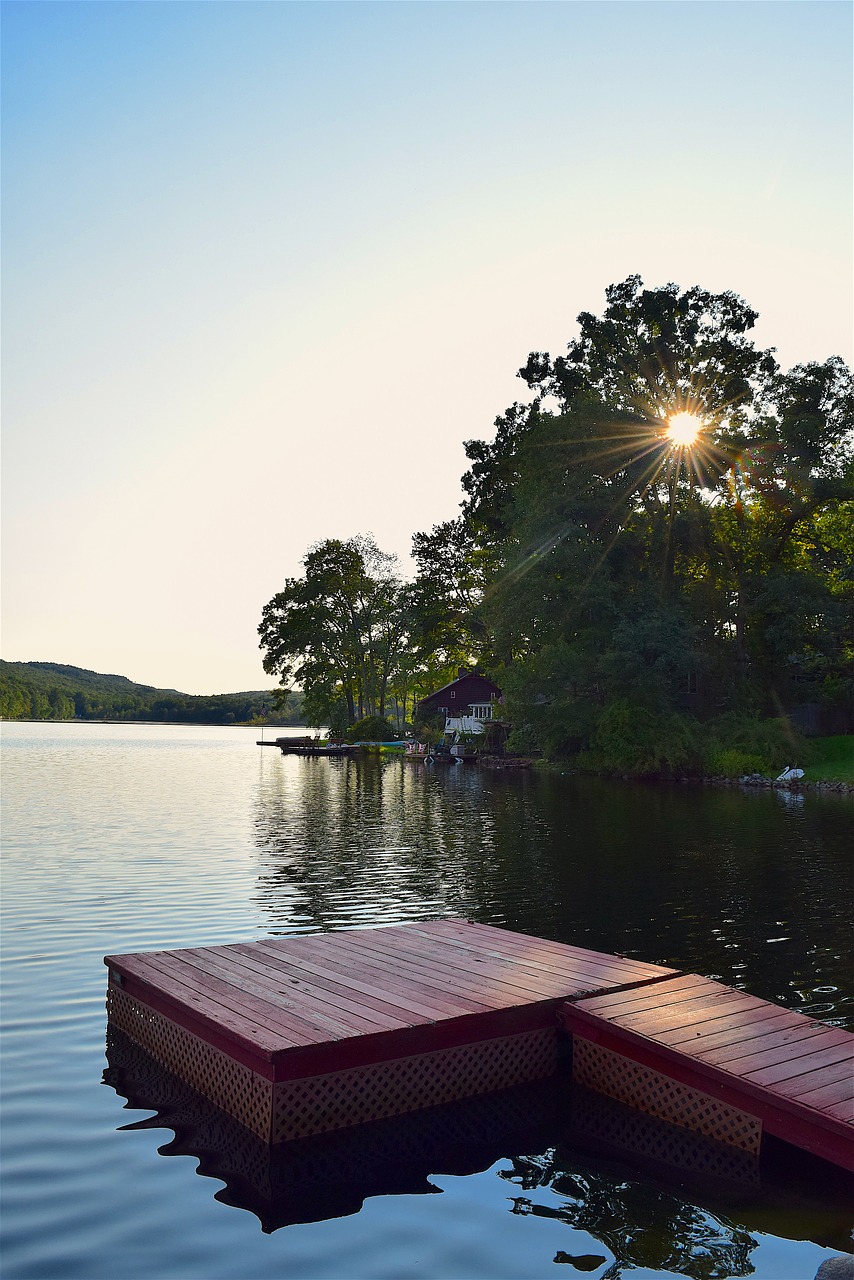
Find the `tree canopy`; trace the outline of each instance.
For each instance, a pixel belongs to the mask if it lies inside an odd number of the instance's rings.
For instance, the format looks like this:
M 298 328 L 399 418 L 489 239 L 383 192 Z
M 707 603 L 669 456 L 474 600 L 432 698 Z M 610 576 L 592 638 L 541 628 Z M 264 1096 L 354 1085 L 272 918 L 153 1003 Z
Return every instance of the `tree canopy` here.
M 265 671 L 279 676 L 283 685 L 296 680 L 303 690 L 305 713 L 314 724 L 332 724 L 340 728 L 369 716 L 384 716 L 390 681 L 397 667 L 406 631 L 401 611 L 402 585 L 394 557 L 380 550 L 370 536 L 360 536 L 346 540 L 328 539 L 311 547 L 303 558 L 303 577 L 288 579 L 264 608 L 259 629 Z
M 304 578 L 291 580 L 266 608 L 260 629 L 267 671 L 295 680 L 328 711 L 339 701 L 349 719 L 383 713 L 390 690 L 405 698 L 441 685 L 457 665 L 480 664 L 503 688 L 517 746 L 543 754 L 586 753 L 603 761 L 620 757 L 616 742 L 631 740 L 627 756 L 648 761 L 640 771 L 687 769 L 697 756 L 698 727 L 741 716 L 758 722 L 816 702 L 850 725 L 854 676 L 854 531 L 854 387 L 849 369 L 838 356 L 781 371 L 772 351 L 757 348 L 750 335 L 758 315 L 738 295 L 670 285 L 652 289 L 635 276 L 608 288 L 603 314 L 578 316 L 579 332 L 561 356 L 533 351 L 518 374 L 529 392 L 496 419 L 493 438 L 469 440 L 461 515 L 413 538 L 414 580 L 406 584 L 370 538 L 317 544 L 306 556 Z
M 771 352 L 755 349 L 748 336 L 757 315 L 734 295 L 667 287 L 648 291 L 633 277 L 607 290 L 604 316 L 580 315 L 580 335 L 560 358 L 533 352 L 520 374 L 534 394 L 499 417 L 492 442 L 470 441 L 464 516 L 475 544 L 501 550 L 481 611 L 508 690 L 511 714 L 544 751 L 594 744 L 607 707 L 620 699 L 638 715 L 690 708 L 697 715 L 740 709 L 768 715 L 810 697 L 850 701 L 852 682 L 852 619 L 851 534 L 853 400 L 851 373 L 838 357 L 780 372 Z M 667 427 L 676 414 L 690 415 L 698 434 L 692 443 L 676 443 Z

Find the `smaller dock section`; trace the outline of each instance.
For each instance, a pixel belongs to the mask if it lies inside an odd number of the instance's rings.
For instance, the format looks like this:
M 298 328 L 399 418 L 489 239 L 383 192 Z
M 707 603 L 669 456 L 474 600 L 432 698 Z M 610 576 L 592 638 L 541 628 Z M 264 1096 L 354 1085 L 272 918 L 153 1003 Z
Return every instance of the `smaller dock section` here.
M 274 747 L 279 748 L 283 755 L 334 757 L 350 755 L 356 751 L 357 747 L 351 744 L 324 741 L 310 737 L 281 737 L 274 739 L 257 741 L 256 745 L 264 747 Z
M 854 1035 L 695 974 L 683 974 L 634 991 L 613 992 L 565 1003 L 560 1018 L 573 1037 L 573 1076 L 578 1082 L 656 1116 L 748 1150 L 758 1150 L 763 1131 L 848 1169 L 854 1171 Z
M 457 919 L 168 951 L 109 956 L 108 1020 L 165 1066 L 265 1140 L 275 1143 L 401 1114 L 551 1076 L 558 1066 L 559 1006 L 570 997 L 640 988 L 673 975 L 674 970 Z

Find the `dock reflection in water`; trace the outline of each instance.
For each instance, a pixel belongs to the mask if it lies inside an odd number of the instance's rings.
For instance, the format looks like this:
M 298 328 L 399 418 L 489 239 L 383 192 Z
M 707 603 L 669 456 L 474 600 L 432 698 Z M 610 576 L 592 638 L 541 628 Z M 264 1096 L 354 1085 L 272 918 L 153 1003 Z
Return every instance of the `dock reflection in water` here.
M 755 1233 L 769 1232 L 792 1240 L 809 1239 L 830 1249 L 849 1250 L 852 1180 L 841 1172 L 771 1140 L 761 1159 L 641 1114 L 571 1083 L 563 1077 L 330 1134 L 271 1147 L 186 1085 L 116 1028 L 108 1026 L 106 1083 L 127 1100 L 126 1109 L 155 1111 L 155 1115 L 124 1125 L 123 1130 L 169 1128 L 175 1135 L 158 1153 L 196 1157 L 199 1174 L 223 1181 L 217 1200 L 255 1214 L 266 1234 L 296 1223 L 318 1222 L 357 1213 L 370 1196 L 440 1194 L 434 1176 L 478 1174 L 492 1168 L 508 1184 L 510 1213 L 552 1218 L 592 1235 L 613 1260 L 601 1280 L 613 1280 L 636 1267 L 677 1272 L 694 1280 L 751 1275 Z M 554 1260 L 580 1271 L 598 1271 L 608 1256 L 558 1253 Z

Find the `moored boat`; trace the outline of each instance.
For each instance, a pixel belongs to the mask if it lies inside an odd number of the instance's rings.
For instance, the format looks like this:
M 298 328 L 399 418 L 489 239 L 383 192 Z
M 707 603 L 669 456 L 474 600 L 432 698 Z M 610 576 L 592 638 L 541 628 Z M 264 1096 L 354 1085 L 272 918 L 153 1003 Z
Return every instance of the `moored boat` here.
M 347 756 L 358 749 L 354 745 L 332 740 L 324 741 L 319 738 L 306 737 L 302 738 L 289 737 L 257 742 L 259 746 L 277 746 L 284 755 L 317 756 Z

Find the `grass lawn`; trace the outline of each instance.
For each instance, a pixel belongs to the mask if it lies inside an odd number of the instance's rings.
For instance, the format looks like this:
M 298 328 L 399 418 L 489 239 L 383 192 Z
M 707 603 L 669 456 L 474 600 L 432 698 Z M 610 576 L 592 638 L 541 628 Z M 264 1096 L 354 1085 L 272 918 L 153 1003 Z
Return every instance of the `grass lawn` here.
M 839 781 L 854 784 L 854 735 L 837 735 L 809 739 L 811 764 L 805 766 L 805 779 L 809 781 Z

